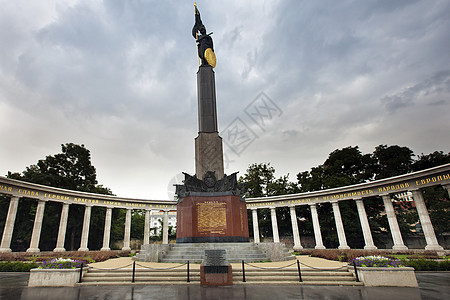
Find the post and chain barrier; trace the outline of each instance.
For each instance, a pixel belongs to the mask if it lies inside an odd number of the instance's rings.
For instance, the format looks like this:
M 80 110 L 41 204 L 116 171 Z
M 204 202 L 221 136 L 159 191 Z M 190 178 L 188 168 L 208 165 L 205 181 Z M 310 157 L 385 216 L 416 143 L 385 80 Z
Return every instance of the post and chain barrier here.
M 186 265 L 187 267 L 187 282 L 190 282 L 190 274 L 189 261 L 187 261 L 187 263 L 180 264 L 175 266 L 164 268 L 155 268 L 142 265 L 134 261 L 132 264 L 129 264 L 121 267 L 115 268 L 100 268 L 92 267 L 90 266 L 89 268 L 94 270 L 113 271 L 123 269 L 125 269 L 131 266 L 132 266 L 132 278 L 131 282 L 135 284 L 135 280 L 136 266 L 151 270 L 159 271 L 172 270 Z M 79 282 L 80 284 L 82 281 L 82 276 L 83 266 L 82 266 L 80 271 L 80 275 Z
M 303 282 L 300 265 L 316 270 L 321 271 L 336 271 L 341 270 L 347 268 L 352 265 L 348 264 L 337 268 L 319 268 L 308 265 L 297 260 L 293 263 L 285 266 L 277 267 L 264 267 L 258 266 L 248 263 L 242 260 L 242 268 L 243 282 L 246 282 L 245 271 L 245 265 L 256 269 L 265 270 L 280 270 L 288 268 L 296 264 L 299 278 L 299 282 Z M 151 270 L 160 271 L 171 270 L 176 269 L 182 267 L 186 265 L 187 274 L 187 278 L 186 282 L 190 282 L 190 265 L 189 260 L 185 263 L 170 267 L 164 268 L 155 268 L 146 266 L 139 264 L 134 261 L 133 263 L 121 267 L 115 268 L 103 268 L 89 267 L 90 269 L 97 270 L 113 271 L 116 270 L 125 269 L 132 266 L 132 283 L 134 283 L 135 279 L 136 265 L 143 268 Z M 353 263 L 355 273 L 356 281 L 359 282 L 359 277 L 357 271 L 356 265 L 357 264 Z M 82 281 L 83 263 L 80 269 L 79 283 L 83 282 Z
M 300 265 L 303 265 L 309 268 L 319 271 L 336 271 L 348 268 L 350 264 L 345 265 L 341 267 L 335 268 L 319 268 L 307 265 L 307 264 L 302 263 L 298 260 L 295 260 L 297 261 L 293 263 L 285 266 L 277 267 L 262 267 L 250 264 L 251 263 L 245 263 L 243 260 L 242 262 L 243 282 L 246 282 L 245 275 L 245 271 L 244 264 L 257 269 L 264 270 L 280 270 L 285 269 L 294 265 L 295 264 L 297 264 L 298 273 L 299 277 L 299 282 L 303 282 Z M 355 269 L 356 281 L 359 282 L 359 280 L 355 264 L 353 264 L 353 265 Z

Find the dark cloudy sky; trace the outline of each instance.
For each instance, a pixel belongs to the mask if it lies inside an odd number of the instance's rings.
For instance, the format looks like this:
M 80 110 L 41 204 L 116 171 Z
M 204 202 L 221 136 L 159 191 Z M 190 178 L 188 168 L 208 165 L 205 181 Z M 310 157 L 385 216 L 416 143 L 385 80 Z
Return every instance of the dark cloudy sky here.
M 279 176 L 289 173 L 293 181 L 297 173 L 323 163 L 330 152 L 339 148 L 358 145 L 363 153 L 370 153 L 380 144 L 408 146 L 417 154 L 450 150 L 450 2 L 445 0 L 301 1 L 197 1 L 204 23 L 213 36 L 218 65 L 215 69 L 219 128 L 224 139 L 226 173 L 244 172 L 250 163 L 270 162 Z M 191 34 L 194 18 L 193 2 L 185 1 L 103 0 L 74 0 L 54 1 L 0 0 L 0 176 L 10 171 L 19 172 L 47 155 L 59 153 L 61 144 L 71 142 L 84 145 L 90 150 L 100 183 L 112 189 L 119 196 L 168 200 L 172 188 L 168 188 L 182 171 L 194 174 L 194 139 L 197 134 L 196 72 L 198 67 L 195 42 Z

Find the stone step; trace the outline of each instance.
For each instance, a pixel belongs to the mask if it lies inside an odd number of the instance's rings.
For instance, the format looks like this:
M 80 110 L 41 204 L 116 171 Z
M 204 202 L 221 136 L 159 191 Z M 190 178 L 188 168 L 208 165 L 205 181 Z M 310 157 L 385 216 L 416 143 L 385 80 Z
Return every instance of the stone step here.
M 265 271 L 253 272 L 246 270 L 245 273 L 246 277 L 255 276 L 276 276 L 280 275 L 293 276 L 298 276 L 298 272 L 297 270 L 287 271 L 277 271 L 279 272 Z M 317 276 L 340 276 L 353 277 L 353 274 L 349 272 L 321 272 L 319 271 L 315 272 L 301 271 L 302 278 L 304 276 L 312 277 Z M 242 270 L 233 270 L 233 275 L 240 276 L 243 274 Z
M 364 284 L 356 281 L 352 273 L 346 270 L 323 271 L 313 270 L 302 270 L 302 282 L 299 281 L 298 272 L 297 268 L 288 268 L 280 270 L 272 270 L 268 269 L 264 270 L 250 269 L 245 269 L 246 282 L 243 282 L 243 274 L 242 269 L 238 268 L 233 270 L 233 284 L 240 284 L 283 285 L 335 285 L 359 286 Z M 89 269 L 79 285 L 110 285 L 115 284 L 119 285 L 138 284 L 149 284 L 153 285 L 170 284 L 199 284 L 200 278 L 200 271 L 194 267 L 189 273 L 190 283 L 187 282 L 187 269 L 152 270 L 141 268 L 135 269 L 135 283 L 131 283 L 132 277 L 132 269 L 105 270 L 95 269 Z
M 267 276 L 247 276 L 247 273 L 245 277 L 247 282 L 248 281 L 275 281 L 292 280 L 294 281 L 299 279 L 298 274 L 296 276 L 292 275 Z M 302 276 L 302 280 L 305 281 L 354 281 L 356 280 L 352 277 L 344 276 Z M 233 276 L 233 280 L 242 280 L 243 278 L 242 276 L 234 275 Z
M 181 259 L 177 258 L 167 259 L 164 258 L 159 262 L 164 263 L 186 263 L 188 259 Z M 247 260 L 245 261 L 252 262 L 262 262 L 267 261 L 267 258 L 266 257 L 262 257 L 258 259 Z M 197 259 L 188 258 L 190 263 L 199 264 L 202 262 L 203 258 Z M 241 257 L 236 259 L 227 259 L 229 263 L 241 263 L 242 261 Z
M 164 259 L 168 259 L 175 258 L 188 260 L 193 259 L 201 259 L 205 258 L 203 254 L 174 254 L 170 253 L 166 255 L 165 254 Z M 238 259 L 246 261 L 246 260 L 251 259 L 249 260 L 256 259 L 261 259 L 266 257 L 261 253 L 257 254 L 250 254 L 244 253 L 246 254 L 237 255 L 239 254 L 233 255 L 227 255 L 227 260 L 234 259 Z
M 209 248 L 224 247 L 243 246 L 253 245 L 252 243 L 244 242 L 242 243 L 179 243 L 171 245 L 175 248 L 182 247 L 194 247 Z
M 112 282 L 110 281 L 117 282 L 131 282 L 132 278 L 132 276 L 115 277 L 85 277 L 87 276 L 83 277 L 82 282 Z M 142 277 L 135 277 L 135 281 L 144 281 L 148 282 L 159 281 L 169 281 L 173 282 L 177 281 L 186 282 L 187 280 L 186 274 L 184 277 L 174 277 L 170 276 L 166 277 L 150 277 L 146 276 Z M 190 276 L 190 281 L 200 281 L 200 277 L 198 276 Z
M 153 273 L 135 273 L 135 277 L 184 277 L 188 276 L 186 271 L 182 272 L 172 273 L 169 272 Z M 126 276 L 132 277 L 132 272 L 124 273 L 126 272 L 116 273 L 109 273 L 105 272 L 101 273 L 94 273 L 88 272 L 84 277 L 88 278 L 99 277 L 109 277 L 113 278 L 116 277 L 128 277 Z M 199 276 L 199 272 L 197 272 L 198 274 L 193 273 L 195 272 L 190 272 L 190 276 Z
M 249 262 L 267 261 L 268 259 L 266 255 L 254 244 L 250 243 L 185 243 L 181 244 L 174 244 L 170 249 L 160 260 L 162 262 L 185 263 L 187 261 L 197 263 L 201 263 L 204 257 L 204 251 L 211 249 L 222 249 L 227 251 L 227 258 L 228 262 L 237 263 L 243 260 Z
M 305 282 L 293 281 L 254 281 L 250 282 L 234 281 L 233 279 L 233 284 L 246 285 L 246 284 L 255 285 L 310 285 L 331 286 L 363 286 L 363 282 L 334 281 L 309 281 Z
M 94 286 L 103 285 L 107 286 L 122 285 L 171 285 L 199 285 L 199 279 L 198 281 L 184 282 L 179 281 L 181 282 L 173 281 L 175 282 L 161 281 L 152 281 L 151 283 L 143 281 L 140 281 L 132 283 L 131 281 L 127 282 L 118 281 L 104 282 L 84 282 L 75 284 L 75 286 Z
M 235 254 L 241 255 L 243 252 L 249 254 L 258 254 L 262 253 L 260 250 L 256 249 L 251 249 L 243 251 L 241 250 L 234 251 L 236 250 L 226 250 L 228 256 L 229 255 L 237 255 Z M 178 250 L 171 250 L 170 253 L 173 254 L 203 254 L 205 249 L 187 250 L 180 250 L 176 249 Z

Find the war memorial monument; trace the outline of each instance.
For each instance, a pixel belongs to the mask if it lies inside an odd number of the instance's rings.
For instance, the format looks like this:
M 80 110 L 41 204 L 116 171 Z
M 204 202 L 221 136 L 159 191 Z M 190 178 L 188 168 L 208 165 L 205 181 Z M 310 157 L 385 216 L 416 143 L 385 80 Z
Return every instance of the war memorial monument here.
M 280 241 L 277 220 L 277 208 L 289 208 L 292 228 L 293 250 L 303 249 L 295 207 L 308 205 L 313 225 L 314 243 L 310 248 L 325 249 L 318 214 L 317 205 L 331 202 L 339 245 L 337 249 L 349 249 L 339 206 L 343 201 L 355 201 L 359 224 L 362 230 L 365 250 L 376 250 L 381 245 L 375 245 L 365 208 L 364 201 L 369 198 L 378 198 L 382 200 L 392 242 L 388 247 L 395 251 L 409 250 L 403 239 L 392 202 L 393 196 L 402 193 L 411 193 L 423 232 L 424 250 L 444 251 L 437 238 L 421 191 L 427 187 L 442 186 L 450 193 L 450 164 L 443 165 L 394 177 L 330 189 L 304 193 L 244 199 L 245 188 L 237 181 L 237 172 L 230 175 L 224 175 L 223 147 L 218 128 L 214 68 L 216 64 L 212 35 L 203 24 L 198 10 L 195 5 L 195 22 L 192 32 L 198 47 L 199 66 L 197 74 L 198 112 L 198 135 L 195 140 L 195 175 L 185 174 L 184 184 L 176 185 L 177 200 L 136 199 L 89 193 L 58 188 L 20 181 L 0 176 L 0 194 L 8 196 L 10 200 L 0 245 L 0 253 L 12 252 L 11 246 L 18 208 L 23 201 L 36 201 L 36 212 L 27 253 L 40 253 L 40 240 L 46 202 L 57 202 L 61 204 L 60 220 L 54 252 L 66 252 L 65 243 L 70 206 L 79 205 L 84 208 L 80 246 L 78 251 L 89 251 L 89 237 L 92 207 L 105 207 L 105 218 L 102 251 L 110 251 L 111 227 L 113 221 L 113 209 L 126 210 L 122 251 L 130 251 L 132 210 L 141 210 L 145 215 L 143 246 L 136 256 L 137 261 L 166 262 L 202 262 L 202 285 L 226 285 L 232 283 L 230 262 L 279 261 L 294 258 Z M 152 211 L 163 212 L 162 244 L 150 244 L 150 215 Z M 258 217 L 258 209 L 269 209 L 273 241 L 261 244 Z M 168 232 L 168 212 L 177 210 L 177 223 L 176 244 L 169 243 Z M 253 235 L 250 241 L 247 210 L 251 210 Z
M 206 34 L 206 29 L 201 20 L 199 11 L 195 7 L 195 24 L 192 30 L 192 34 L 196 40 L 198 49 L 198 55 L 201 62 L 197 74 L 198 112 L 198 135 L 195 140 L 195 168 L 196 172 L 194 176 L 185 173 L 184 184 L 175 186 L 178 199 L 177 208 L 177 243 L 249 242 L 248 224 L 246 204 L 243 198 L 244 186 L 237 182 L 237 172 L 230 175 L 224 174 L 223 151 L 222 138 L 218 135 L 218 130 L 214 67 L 216 62 L 211 34 Z

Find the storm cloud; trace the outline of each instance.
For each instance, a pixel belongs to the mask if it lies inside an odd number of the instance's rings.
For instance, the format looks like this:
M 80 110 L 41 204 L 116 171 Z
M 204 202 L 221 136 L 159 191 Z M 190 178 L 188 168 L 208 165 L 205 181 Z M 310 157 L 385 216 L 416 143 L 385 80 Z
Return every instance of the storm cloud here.
M 338 148 L 358 145 L 364 153 L 372 152 L 378 144 L 396 144 L 409 147 L 417 154 L 439 150 L 450 151 L 449 129 L 450 97 L 450 2 L 444 1 L 330 1 L 205 1 L 197 3 L 208 32 L 212 32 L 218 64 L 215 69 L 219 128 L 222 135 L 237 122 L 249 130 L 250 143 L 237 152 L 224 135 L 226 173 L 244 172 L 250 163 L 270 162 L 279 176 L 289 173 L 293 181 L 296 174 L 324 162 L 329 153 Z M 194 22 L 194 9 L 192 3 L 135 0 L 129 1 L 93 1 L 83 0 L 61 1 L 33 1 L 18 0 L 2 3 L 0 14 L 0 124 L 0 174 L 19 172 L 48 155 L 60 152 L 60 144 L 70 142 L 83 144 L 90 150 L 99 181 L 120 196 L 159 199 L 168 199 L 173 193 L 172 185 L 180 172 L 194 173 L 194 139 L 197 134 L 196 74 L 198 66 L 195 42 L 190 33 Z M 261 125 L 249 111 L 262 103 L 261 94 L 278 109 Z

